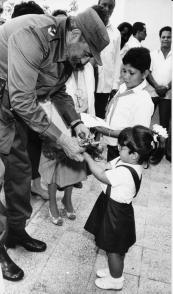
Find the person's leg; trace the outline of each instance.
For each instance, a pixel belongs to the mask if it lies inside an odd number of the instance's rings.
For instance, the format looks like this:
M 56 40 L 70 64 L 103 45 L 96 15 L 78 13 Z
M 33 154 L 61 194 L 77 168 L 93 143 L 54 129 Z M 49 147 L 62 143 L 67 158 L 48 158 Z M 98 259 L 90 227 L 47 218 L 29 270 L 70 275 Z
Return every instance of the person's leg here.
M 171 162 L 172 154 L 172 148 L 171 144 L 172 146 L 171 137 L 171 128 L 172 128 L 171 124 L 171 120 L 170 118 L 168 133 L 168 137 L 165 150 L 166 159 Z
M 57 185 L 54 183 L 52 183 L 48 185 L 49 201 L 49 212 L 52 223 L 53 223 L 60 226 L 63 224 L 63 220 L 61 216 L 60 217 L 60 212 L 57 205 L 56 195 L 57 189 Z
M 9 228 L 21 229 L 25 228 L 26 221 L 30 216 L 32 212 L 32 208 L 30 203 L 31 181 L 31 164 L 27 152 L 26 148 L 27 144 L 27 139 L 26 126 L 21 122 L 16 120 L 16 132 L 12 148 L 9 155 L 3 157 L 4 162 L 5 166 L 4 187 L 7 208 L 8 210 L 8 224 Z
M 3 278 L 12 281 L 18 281 L 22 279 L 24 275 L 24 274 L 23 270 L 18 267 L 9 256 L 4 245 L 7 233 L 7 224 L 6 209 L 0 200 L 0 269 L 2 269 L 2 274 Z M 1 164 L 2 166 L 2 161 Z M 1 192 L 1 187 L 0 190 Z M 0 160 L 1 162 L 1 158 Z
M 171 114 L 171 100 L 169 99 L 160 99 L 159 104 L 159 113 L 160 123 L 163 127 L 167 129 L 168 132 L 169 129 L 169 125 Z
M 46 248 L 46 244 L 43 242 L 33 238 L 29 236 L 25 230 L 26 220 L 31 216 L 32 208 L 30 202 L 31 180 L 31 166 L 27 151 L 26 149 L 27 145 L 27 133 L 25 125 L 20 119 L 16 118 L 16 131 L 14 140 L 13 145 L 8 156 L 4 156 L 3 158 L 5 166 L 4 187 L 7 208 L 7 212 L 8 232 L 5 244 L 9 248 L 13 248 L 17 245 L 22 246 L 26 249 L 30 251 L 37 252 L 43 252 Z
M 32 179 L 35 179 L 40 177 L 40 175 L 38 171 L 40 159 L 41 153 L 41 148 L 42 142 L 40 138 L 38 133 L 29 128 L 28 129 L 28 136 L 27 149 L 29 157 L 31 162 L 32 172 Z
M 62 200 L 62 202 L 66 210 L 67 217 L 72 220 L 76 219 L 76 215 L 74 211 L 74 209 L 72 203 L 72 196 L 71 198 L 72 194 L 73 186 L 69 186 L 65 188 L 64 192 L 64 196 Z
M 165 153 L 166 157 L 170 162 L 171 160 L 171 141 L 171 135 L 169 131 L 170 127 L 171 115 L 171 100 L 169 99 L 160 99 L 159 104 L 159 111 L 160 123 L 163 127 L 167 129 L 168 135 L 169 136 L 167 140 L 166 139 Z
M 122 289 L 124 280 L 123 276 L 124 260 L 124 255 L 121 255 L 117 253 L 108 253 L 107 252 L 109 269 L 108 268 L 100 270 L 97 273 L 98 276 L 100 276 L 99 278 L 95 280 L 95 282 L 96 286 L 102 289 L 113 289 L 118 290 Z M 102 273 L 101 274 L 101 275 L 98 274 Z
M 109 97 L 109 93 L 95 93 L 95 108 L 96 116 L 97 116 L 103 119 L 105 118 L 105 112 Z
M 126 256 L 115 253 L 108 253 L 108 263 L 111 276 L 115 278 L 120 278 L 122 275 L 124 267 L 124 257 Z
M 47 200 L 48 198 L 48 192 L 41 187 L 40 179 L 39 168 L 41 153 L 42 142 L 40 138 L 38 133 L 29 128 L 28 129 L 28 138 L 27 149 L 29 157 L 31 162 L 32 174 L 32 181 L 31 190 L 32 194 L 40 195 L 43 199 Z

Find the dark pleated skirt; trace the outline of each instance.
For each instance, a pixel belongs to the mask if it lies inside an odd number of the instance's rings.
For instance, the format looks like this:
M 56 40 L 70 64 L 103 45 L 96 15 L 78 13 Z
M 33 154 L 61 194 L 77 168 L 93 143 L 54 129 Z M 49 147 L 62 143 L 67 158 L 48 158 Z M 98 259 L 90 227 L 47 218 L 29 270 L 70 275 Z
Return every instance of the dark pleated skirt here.
M 101 249 L 105 250 L 107 252 L 114 253 L 125 254 L 128 250 L 136 241 L 136 234 L 134 216 L 134 212 L 132 204 L 126 204 L 117 202 L 107 196 L 102 192 L 98 198 L 94 206 L 84 227 L 86 230 L 95 236 L 96 245 Z

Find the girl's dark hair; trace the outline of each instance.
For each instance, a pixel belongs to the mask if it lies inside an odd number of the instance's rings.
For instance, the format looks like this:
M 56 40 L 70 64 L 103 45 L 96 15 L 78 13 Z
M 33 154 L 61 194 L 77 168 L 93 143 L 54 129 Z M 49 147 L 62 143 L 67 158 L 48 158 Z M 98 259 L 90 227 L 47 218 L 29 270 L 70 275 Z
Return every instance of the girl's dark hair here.
M 145 70 L 149 70 L 151 62 L 150 52 L 147 48 L 141 47 L 135 47 L 130 49 L 129 49 L 125 55 L 122 60 L 124 65 L 129 64 L 133 67 L 139 70 L 143 73 Z
M 126 146 L 130 149 L 130 153 L 136 152 L 139 154 L 139 158 L 138 163 L 141 164 L 147 164 L 147 167 L 151 164 L 155 165 L 159 163 L 163 157 L 164 155 L 165 140 L 163 140 L 163 137 L 158 136 L 157 141 L 158 142 L 154 142 L 153 135 L 154 135 L 152 130 L 141 125 L 137 125 L 133 127 L 129 127 L 122 130 L 118 138 L 118 144 L 121 146 Z

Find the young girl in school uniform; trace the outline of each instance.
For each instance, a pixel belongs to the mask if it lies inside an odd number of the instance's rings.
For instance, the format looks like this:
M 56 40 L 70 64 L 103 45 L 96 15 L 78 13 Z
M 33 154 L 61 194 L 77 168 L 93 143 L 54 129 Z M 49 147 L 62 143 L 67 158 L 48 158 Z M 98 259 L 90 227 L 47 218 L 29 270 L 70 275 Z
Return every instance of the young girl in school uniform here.
M 124 261 L 125 255 L 129 248 L 135 243 L 136 239 L 134 213 L 132 203 L 133 198 L 137 195 L 140 187 L 142 176 L 142 167 L 144 164 L 148 167 L 150 163 L 155 164 L 160 162 L 164 153 L 164 142 L 167 135 L 165 130 L 161 126 L 155 127 L 155 132 L 141 125 L 138 125 L 133 127 L 129 127 L 122 130 L 118 138 L 119 157 L 107 163 L 105 168 L 101 167 L 85 152 L 84 157 L 92 173 L 102 184 L 103 191 L 98 198 L 84 227 L 89 232 L 95 236 L 96 245 L 107 253 L 108 261 L 108 267 L 97 271 L 98 278 L 95 281 L 96 286 L 102 289 L 113 289 L 118 290 L 122 289 L 124 280 L 123 275 Z

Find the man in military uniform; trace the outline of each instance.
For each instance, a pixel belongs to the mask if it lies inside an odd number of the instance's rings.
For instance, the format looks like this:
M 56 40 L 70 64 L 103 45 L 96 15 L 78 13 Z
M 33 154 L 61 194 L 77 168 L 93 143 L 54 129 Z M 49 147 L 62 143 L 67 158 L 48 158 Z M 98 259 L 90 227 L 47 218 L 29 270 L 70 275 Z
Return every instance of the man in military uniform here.
M 67 156 L 74 160 L 83 161 L 83 148 L 80 147 L 76 138 L 71 138 L 62 133 L 54 124 L 49 121 L 46 114 L 38 102 L 43 100 L 50 99 L 57 109 L 68 126 L 71 127 L 79 137 L 81 133 L 87 137 L 89 132 L 82 122 L 79 114 L 76 113 L 72 99 L 65 91 L 65 83 L 73 69 L 82 69 L 85 64 L 90 60 L 90 57 L 94 57 L 97 63 L 101 64 L 100 52 L 109 44 L 109 38 L 103 21 L 106 16 L 105 10 L 95 6 L 96 7 L 90 8 L 74 17 L 64 17 L 62 18 L 45 15 L 26 15 L 15 18 L 0 27 L 0 75 L 7 83 L 5 94 L 3 96 L 0 111 L 0 151 L 5 167 L 4 186 L 7 208 L 7 214 L 8 232 L 6 240 L 6 246 L 12 248 L 18 245 L 23 246 L 27 250 L 35 252 L 40 252 L 46 250 L 46 244 L 28 235 L 25 230 L 26 220 L 30 217 L 32 210 L 30 203 L 31 173 L 31 167 L 26 149 L 27 141 L 27 126 L 42 135 L 47 136 L 63 149 Z M 2 250 L 0 253 L 0 263 L 7 266 L 3 273 L 4 278 L 15 281 L 23 278 L 23 271 L 14 264 L 10 259 L 9 263 L 7 257 Z

